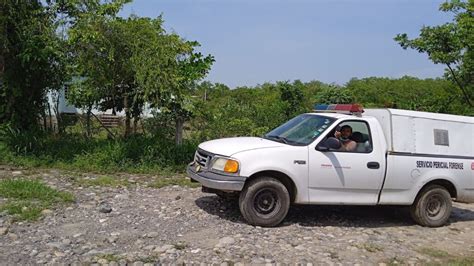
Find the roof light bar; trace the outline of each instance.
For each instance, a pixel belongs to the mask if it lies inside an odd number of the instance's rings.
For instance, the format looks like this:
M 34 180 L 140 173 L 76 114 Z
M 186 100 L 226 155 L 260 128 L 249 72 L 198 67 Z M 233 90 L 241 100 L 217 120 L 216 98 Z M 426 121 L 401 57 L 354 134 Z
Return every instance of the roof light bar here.
M 364 112 L 363 108 L 361 105 L 357 104 L 329 104 L 331 105 L 323 104 L 316 104 L 314 107 L 314 111 L 317 112 L 332 112 L 337 113 L 356 114 L 360 114 Z

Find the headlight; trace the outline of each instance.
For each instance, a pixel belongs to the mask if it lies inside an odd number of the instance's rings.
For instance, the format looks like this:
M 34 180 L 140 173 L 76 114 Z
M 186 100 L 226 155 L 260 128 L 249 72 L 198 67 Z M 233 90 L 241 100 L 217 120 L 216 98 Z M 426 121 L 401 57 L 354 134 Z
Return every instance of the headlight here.
M 230 159 L 222 158 L 218 158 L 213 162 L 212 167 L 212 169 L 224 172 L 230 173 L 234 173 L 238 172 L 239 168 L 239 164 L 238 161 Z

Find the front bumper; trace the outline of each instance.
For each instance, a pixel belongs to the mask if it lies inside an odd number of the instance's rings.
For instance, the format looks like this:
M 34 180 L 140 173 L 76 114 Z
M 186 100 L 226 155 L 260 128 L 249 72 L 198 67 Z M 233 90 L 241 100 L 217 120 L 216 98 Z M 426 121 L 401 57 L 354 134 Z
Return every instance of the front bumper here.
M 211 172 L 206 169 L 203 169 L 197 172 L 194 163 L 192 163 L 187 166 L 187 173 L 190 178 L 202 184 L 202 186 L 219 190 L 230 191 L 241 191 L 243 188 L 245 183 L 246 177 L 238 176 L 234 176 L 219 174 Z

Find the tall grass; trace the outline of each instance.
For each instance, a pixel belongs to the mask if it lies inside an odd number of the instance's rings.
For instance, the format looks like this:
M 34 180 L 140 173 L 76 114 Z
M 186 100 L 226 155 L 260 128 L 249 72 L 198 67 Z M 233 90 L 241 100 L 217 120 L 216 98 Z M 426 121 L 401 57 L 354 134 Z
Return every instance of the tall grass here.
M 60 137 L 53 135 L 12 132 L 0 139 L 0 163 L 28 167 L 50 167 L 74 170 L 113 172 L 121 171 L 147 173 L 164 170 L 183 171 L 186 164 L 192 160 L 197 144 L 187 140 L 181 145 L 176 145 L 173 141 L 158 137 L 138 135 L 123 139 L 89 139 L 75 135 L 64 135 Z

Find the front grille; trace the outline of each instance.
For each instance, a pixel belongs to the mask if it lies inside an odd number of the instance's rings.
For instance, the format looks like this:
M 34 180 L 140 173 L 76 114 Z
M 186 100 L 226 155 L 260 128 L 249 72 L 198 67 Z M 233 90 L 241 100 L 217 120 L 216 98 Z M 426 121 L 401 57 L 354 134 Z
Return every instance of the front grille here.
M 212 155 L 209 153 L 200 149 L 198 149 L 195 154 L 195 162 L 205 168 L 207 168 L 212 158 Z

